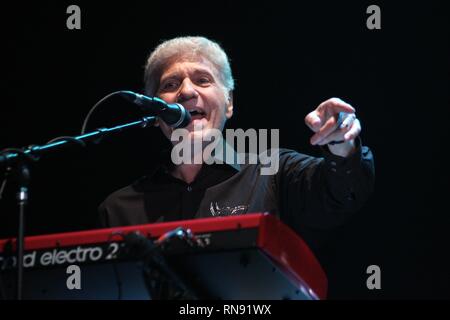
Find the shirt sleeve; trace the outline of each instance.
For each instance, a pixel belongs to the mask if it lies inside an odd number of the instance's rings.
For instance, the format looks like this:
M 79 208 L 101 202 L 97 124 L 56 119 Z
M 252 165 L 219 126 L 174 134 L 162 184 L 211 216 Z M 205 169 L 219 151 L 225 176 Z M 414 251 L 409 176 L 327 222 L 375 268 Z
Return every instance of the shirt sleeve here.
M 107 228 L 111 227 L 111 225 L 109 221 L 109 217 L 107 208 L 106 207 L 105 201 L 103 201 L 98 207 L 97 211 L 98 211 L 97 227 L 100 228 Z
M 280 150 L 280 169 L 275 178 L 275 187 L 278 193 L 281 219 L 298 231 L 305 227 L 322 230 L 337 227 L 346 221 L 351 215 L 362 207 L 374 189 L 375 172 L 373 155 L 369 148 L 362 145 L 361 139 L 356 140 L 356 151 L 348 158 L 337 156 L 322 148 L 323 157 L 318 158 L 309 156 L 290 150 Z

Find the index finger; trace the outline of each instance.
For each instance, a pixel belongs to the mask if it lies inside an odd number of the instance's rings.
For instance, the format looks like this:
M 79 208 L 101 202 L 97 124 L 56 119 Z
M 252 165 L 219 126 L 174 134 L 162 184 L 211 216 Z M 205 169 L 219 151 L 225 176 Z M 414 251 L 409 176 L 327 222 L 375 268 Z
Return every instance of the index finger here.
M 340 112 L 353 113 L 355 113 L 355 109 L 349 104 L 338 98 L 331 98 L 320 104 L 318 108 L 322 111 L 329 114 L 336 114 Z

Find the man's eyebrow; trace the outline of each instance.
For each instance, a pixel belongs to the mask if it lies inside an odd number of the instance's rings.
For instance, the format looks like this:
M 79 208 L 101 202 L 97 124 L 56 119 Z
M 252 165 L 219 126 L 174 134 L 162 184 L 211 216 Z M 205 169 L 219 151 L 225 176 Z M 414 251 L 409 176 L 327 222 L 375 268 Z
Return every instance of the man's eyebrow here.
M 201 74 L 205 74 L 210 76 L 214 78 L 214 74 L 207 69 L 201 68 L 197 68 L 192 71 L 191 72 L 195 75 Z M 177 78 L 180 76 L 180 72 L 179 71 L 175 71 L 168 74 L 162 76 L 160 82 L 163 82 L 169 79 Z
M 213 72 L 212 74 L 209 70 L 201 68 L 198 68 L 194 70 L 194 74 L 206 74 L 212 76 L 213 76 Z
M 170 73 L 166 75 L 163 75 L 161 78 L 160 82 L 162 82 L 168 79 L 175 78 L 179 75 L 179 72 L 175 71 L 175 72 Z

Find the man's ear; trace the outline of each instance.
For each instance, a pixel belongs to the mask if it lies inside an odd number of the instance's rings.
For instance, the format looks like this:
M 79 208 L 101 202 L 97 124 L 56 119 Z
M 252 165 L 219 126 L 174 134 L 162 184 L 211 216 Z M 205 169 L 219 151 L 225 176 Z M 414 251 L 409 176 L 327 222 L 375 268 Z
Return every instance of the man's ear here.
M 232 117 L 233 113 L 233 91 L 229 91 L 227 104 L 226 107 L 226 112 L 225 114 L 227 119 L 230 119 Z

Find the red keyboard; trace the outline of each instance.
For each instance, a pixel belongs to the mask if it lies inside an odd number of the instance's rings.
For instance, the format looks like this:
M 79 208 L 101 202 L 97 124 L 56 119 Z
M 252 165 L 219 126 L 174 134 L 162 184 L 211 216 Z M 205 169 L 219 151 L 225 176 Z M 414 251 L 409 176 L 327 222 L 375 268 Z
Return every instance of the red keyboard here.
M 58 267 L 73 264 L 84 264 L 101 263 L 110 260 L 119 259 L 117 253 L 123 240 L 123 236 L 133 232 L 137 232 L 150 239 L 158 238 L 170 231 L 180 227 L 191 231 L 198 245 L 195 251 L 200 252 L 212 252 L 250 248 L 257 248 L 270 258 L 298 288 L 309 291 L 309 295 L 319 299 L 326 299 L 327 289 L 327 278 L 316 258 L 301 238 L 274 215 L 256 213 L 236 216 L 208 218 L 122 227 L 27 237 L 25 241 L 25 255 L 24 264 L 25 270 Z M 12 254 L 15 246 L 15 239 L 0 240 L 0 266 L 4 270 L 14 266 L 15 260 Z

